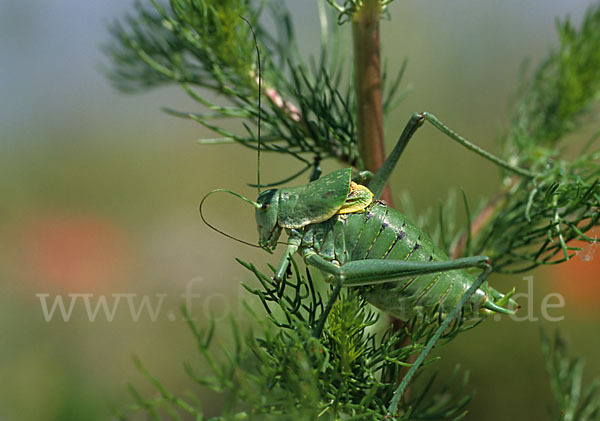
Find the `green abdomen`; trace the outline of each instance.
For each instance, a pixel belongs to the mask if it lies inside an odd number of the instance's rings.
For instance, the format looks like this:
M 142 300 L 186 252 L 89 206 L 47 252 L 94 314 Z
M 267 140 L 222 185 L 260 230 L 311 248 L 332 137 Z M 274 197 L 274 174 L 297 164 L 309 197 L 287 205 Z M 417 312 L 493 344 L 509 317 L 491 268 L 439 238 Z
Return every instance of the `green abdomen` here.
M 351 214 L 346 217 L 337 216 L 343 221 L 345 242 L 348 260 L 387 259 L 425 262 L 430 261 L 445 261 L 449 259 L 432 241 L 429 237 L 397 211 L 378 202 L 370 206 L 366 212 Z M 429 317 L 435 312 L 442 316 L 450 312 L 462 295 L 476 278 L 465 270 L 454 271 L 423 275 L 409 279 L 401 279 L 378 285 L 363 287 L 363 294 L 369 302 L 384 311 L 398 318 L 406 320 L 419 313 Z M 481 303 L 482 294 L 476 294 L 465 307 L 465 314 L 476 317 L 477 308 Z

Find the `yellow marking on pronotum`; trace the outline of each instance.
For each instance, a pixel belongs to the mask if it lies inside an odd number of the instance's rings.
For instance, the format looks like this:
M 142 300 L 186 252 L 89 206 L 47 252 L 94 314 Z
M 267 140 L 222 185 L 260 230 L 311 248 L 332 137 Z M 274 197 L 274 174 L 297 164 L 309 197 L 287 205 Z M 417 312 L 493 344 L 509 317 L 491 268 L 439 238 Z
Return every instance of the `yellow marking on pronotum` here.
M 373 194 L 368 188 L 364 186 L 351 181 L 350 187 L 350 191 L 347 197 L 345 202 L 342 206 L 337 213 L 342 214 L 353 213 L 363 211 L 372 203 L 373 198 Z

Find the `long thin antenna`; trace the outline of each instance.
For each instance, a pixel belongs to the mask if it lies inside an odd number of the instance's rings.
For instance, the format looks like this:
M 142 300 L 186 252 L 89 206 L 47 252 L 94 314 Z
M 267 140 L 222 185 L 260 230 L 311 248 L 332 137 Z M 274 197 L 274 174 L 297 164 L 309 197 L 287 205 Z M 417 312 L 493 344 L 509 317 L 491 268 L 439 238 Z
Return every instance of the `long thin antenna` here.
M 258 248 L 263 248 L 258 245 L 239 239 L 217 228 L 208 222 L 204 216 L 202 211 L 205 200 L 211 195 L 218 192 L 225 192 L 233 195 L 251 204 L 255 207 L 260 207 L 259 204 L 241 195 L 226 189 L 214 189 L 205 195 L 202 199 L 199 206 L 199 211 L 202 221 L 209 227 L 219 233 L 229 238 L 244 244 L 247 245 Z
M 261 208 L 260 204 L 249 199 L 239 194 L 227 189 L 218 188 L 211 191 L 206 194 L 202 199 L 199 205 L 199 212 L 202 220 L 208 227 L 221 234 L 228 238 L 232 239 L 241 243 L 247 245 L 258 248 L 264 249 L 270 252 L 270 251 L 259 245 L 242 240 L 235 237 L 225 232 L 208 222 L 204 216 L 203 212 L 203 208 L 205 200 L 211 195 L 215 193 L 221 192 L 225 192 L 237 197 L 241 199 L 250 204 L 256 208 Z M 288 245 L 290 244 L 288 242 L 284 242 L 278 241 L 277 244 Z
M 260 196 L 261 190 L 260 170 L 261 156 L 261 110 L 262 88 L 262 72 L 259 48 L 255 31 L 249 21 L 245 17 L 241 16 L 239 17 L 244 20 L 249 27 L 253 37 L 257 56 L 258 68 L 258 122 L 257 135 L 258 139 L 257 158 L 257 187 L 258 193 Z

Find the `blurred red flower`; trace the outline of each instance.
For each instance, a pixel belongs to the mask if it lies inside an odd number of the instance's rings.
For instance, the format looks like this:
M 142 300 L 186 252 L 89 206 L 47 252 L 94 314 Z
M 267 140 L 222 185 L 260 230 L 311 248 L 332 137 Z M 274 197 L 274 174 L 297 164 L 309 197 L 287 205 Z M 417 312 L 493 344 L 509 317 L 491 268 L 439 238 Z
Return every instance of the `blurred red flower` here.
M 27 224 L 22 234 L 23 244 L 20 261 L 24 261 L 23 275 L 32 281 L 36 288 L 45 285 L 62 289 L 69 293 L 92 292 L 105 289 L 117 283 L 126 282 L 131 264 L 131 250 L 126 234 L 111 221 L 98 215 L 54 215 L 39 218 Z

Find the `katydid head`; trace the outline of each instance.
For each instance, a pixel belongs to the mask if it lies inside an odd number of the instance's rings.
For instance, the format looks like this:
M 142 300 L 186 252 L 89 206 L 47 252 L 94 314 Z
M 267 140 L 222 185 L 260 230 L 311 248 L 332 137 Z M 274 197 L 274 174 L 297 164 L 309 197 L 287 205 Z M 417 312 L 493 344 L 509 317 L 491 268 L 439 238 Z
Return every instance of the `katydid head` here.
M 270 250 L 274 249 L 281 234 L 282 228 L 278 222 L 279 196 L 279 189 L 268 189 L 259 194 L 257 201 L 258 206 L 256 207 L 255 214 L 256 221 L 259 234 L 259 244 L 263 249 Z

